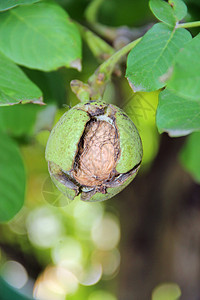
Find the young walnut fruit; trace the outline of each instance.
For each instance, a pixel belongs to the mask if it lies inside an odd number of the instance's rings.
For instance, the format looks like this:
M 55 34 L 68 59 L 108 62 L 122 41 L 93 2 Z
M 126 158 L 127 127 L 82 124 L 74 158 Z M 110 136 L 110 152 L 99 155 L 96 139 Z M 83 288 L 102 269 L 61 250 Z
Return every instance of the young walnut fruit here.
M 91 102 L 80 103 L 65 113 L 58 122 L 51 132 L 47 145 L 45 154 L 49 169 L 50 175 L 57 188 L 71 200 L 81 193 L 81 200 L 88 201 L 101 201 L 109 199 L 126 187 L 131 182 L 138 172 L 141 163 L 142 155 L 142 143 L 138 132 L 135 126 L 128 116 L 120 109 L 117 106 L 98 101 L 89 101 Z

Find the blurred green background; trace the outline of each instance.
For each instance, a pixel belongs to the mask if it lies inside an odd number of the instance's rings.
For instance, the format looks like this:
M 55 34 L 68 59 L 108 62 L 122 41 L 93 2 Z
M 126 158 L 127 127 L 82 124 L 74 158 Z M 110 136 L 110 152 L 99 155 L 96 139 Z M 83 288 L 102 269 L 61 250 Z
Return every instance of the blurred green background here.
M 10 222 L 0 225 L 1 264 L 0 299 L 38 299 L 61 300 L 65 299 L 74 300 L 144 300 L 148 299 L 159 300 L 168 300 L 183 299 L 198 300 L 200 296 L 199 280 L 200 274 L 200 186 L 192 177 L 191 163 L 187 168 L 190 172 L 184 169 L 181 162 L 188 153 L 182 149 L 188 138 L 171 138 L 164 134 L 160 136 L 157 131 L 155 123 L 155 116 L 158 99 L 158 92 L 133 94 L 124 76 L 120 78 L 113 76 L 113 80 L 108 85 L 103 99 L 122 107 L 133 120 L 141 134 L 144 150 L 143 164 L 137 177 L 127 188 L 114 198 L 103 203 L 84 203 L 78 199 L 67 205 L 64 197 L 55 188 L 50 180 L 44 155 L 46 143 L 51 129 L 63 113 L 79 101 L 70 90 L 70 80 L 75 79 L 86 81 L 95 70 L 99 63 L 93 56 L 85 42 L 83 48 L 83 69 L 81 73 L 75 70 L 63 68 L 53 72 L 44 72 L 22 68 L 28 77 L 39 86 L 43 93 L 46 106 L 39 106 L 31 104 L 0 108 L 0 130 L 14 139 L 20 146 L 21 155 L 25 166 L 26 182 L 25 204 L 19 213 Z M 140 1 L 120 0 L 102 1 L 98 13 L 99 23 L 116 28 L 127 26 L 131 27 L 135 36 L 156 21 L 150 11 L 147 0 Z M 90 0 L 57 0 L 74 20 L 86 24 L 85 10 Z M 198 0 L 186 0 L 189 10 L 187 21 L 199 19 L 200 4 Z M 116 47 L 123 42 L 123 34 L 113 41 Z

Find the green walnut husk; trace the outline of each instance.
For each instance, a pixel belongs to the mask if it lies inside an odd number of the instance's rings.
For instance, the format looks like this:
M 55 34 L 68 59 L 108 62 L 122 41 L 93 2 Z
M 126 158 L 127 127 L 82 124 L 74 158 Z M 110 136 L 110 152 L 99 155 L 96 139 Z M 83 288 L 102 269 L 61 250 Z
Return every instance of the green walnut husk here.
M 141 140 L 138 132 L 135 126 L 128 116 L 120 109 L 117 106 L 98 101 L 88 101 L 90 102 L 80 103 L 72 108 L 64 114 L 52 130 L 46 147 L 46 151 L 45 155 L 48 162 L 49 173 L 53 181 L 59 190 L 71 200 L 80 195 L 81 200 L 88 201 L 102 201 L 111 198 L 122 190 L 133 180 L 137 173 L 141 164 L 143 150 Z

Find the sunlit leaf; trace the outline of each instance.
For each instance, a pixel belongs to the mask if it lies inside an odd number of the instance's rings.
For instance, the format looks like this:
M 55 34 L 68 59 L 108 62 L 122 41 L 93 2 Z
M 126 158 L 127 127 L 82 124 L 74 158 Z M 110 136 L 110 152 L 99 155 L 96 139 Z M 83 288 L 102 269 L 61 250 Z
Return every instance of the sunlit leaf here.
M 200 151 L 200 132 L 195 132 L 188 136 L 186 143 L 183 148 L 180 154 L 180 157 L 182 164 L 186 170 L 190 173 L 197 182 L 200 183 L 200 161 L 199 157 Z
M 173 93 L 167 89 L 166 89 L 160 93 L 159 98 L 159 102 L 157 110 L 156 121 L 159 132 L 168 132 L 170 136 L 183 136 L 188 134 L 194 131 L 200 130 L 200 100 L 194 100 L 186 96 L 184 97 L 180 97 Z
M 144 36 L 140 42 L 133 48 L 128 56 L 126 76 L 131 86 L 134 91 L 153 91 L 163 87 L 165 84 L 164 80 L 176 56 L 185 43 L 191 40 L 191 36 L 189 32 L 184 29 L 180 29 L 174 30 L 166 25 L 162 23 L 158 23 L 151 28 Z
M 192 100 L 196 100 L 200 101 L 200 50 L 199 52 L 200 46 L 200 34 L 199 34 L 189 42 L 185 46 L 179 53 L 175 59 L 175 64 L 174 64 L 172 76 L 167 84 L 168 88 L 173 91 L 173 93 L 180 97 L 187 98 Z
M 30 4 L 41 1 L 39 0 L 1 0 L 0 3 L 0 11 L 3 11 L 19 5 L 28 4 Z
M 2 54 L 0 52 L 0 106 L 11 105 L 19 103 L 26 103 L 30 102 L 42 104 L 42 93 L 38 87 L 32 82 L 28 78 L 19 67 Z
M 2 14 L 0 20 L 0 49 L 4 54 L 17 63 L 27 67 L 47 71 L 54 70 L 62 66 L 73 67 L 80 70 L 81 66 L 80 60 L 81 56 L 81 42 L 79 32 L 75 25 L 70 20 L 67 14 L 60 6 L 53 2 L 49 1 L 39 2 L 32 5 L 24 5 L 7 11 Z
M 24 202 L 25 190 L 25 172 L 23 162 L 20 153 L 19 149 L 16 143 L 10 138 L 7 135 L 0 132 L 0 222 L 4 222 L 8 221 L 13 218 L 22 207 Z

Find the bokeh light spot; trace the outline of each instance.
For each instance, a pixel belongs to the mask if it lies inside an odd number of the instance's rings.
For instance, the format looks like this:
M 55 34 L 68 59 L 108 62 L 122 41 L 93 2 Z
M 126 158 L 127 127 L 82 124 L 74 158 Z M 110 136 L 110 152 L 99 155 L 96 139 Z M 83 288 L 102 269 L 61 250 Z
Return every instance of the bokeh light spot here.
M 79 279 L 78 277 L 80 283 L 83 285 L 88 286 L 94 285 L 95 284 L 101 279 L 102 275 L 102 268 L 101 264 L 93 263 L 90 267 L 84 270 L 82 274 L 80 274 Z
M 114 248 L 118 245 L 120 238 L 120 229 L 119 224 L 117 219 L 114 215 L 110 214 L 107 213 L 101 220 L 97 220 L 94 225 L 92 229 L 92 239 L 94 243 L 99 249 L 104 250 L 110 250 Z
M 62 300 L 66 299 L 66 295 L 70 294 L 74 294 L 77 291 L 78 287 L 78 283 L 77 279 L 72 272 L 70 272 L 67 268 L 50 266 L 46 268 L 44 272 L 37 280 L 34 287 L 33 295 L 35 299 L 50 300 Z
M 82 261 L 82 249 L 81 245 L 78 241 L 71 237 L 65 237 L 63 240 L 59 241 L 59 242 L 52 250 L 52 259 L 54 263 L 63 266 L 70 268 L 72 270 L 77 270 L 77 269 L 80 265 Z
M 1 275 L 7 283 L 8 283 L 15 288 L 20 289 L 27 283 L 28 279 L 28 275 L 26 269 L 19 263 L 15 261 L 7 261 L 2 267 L 1 271 Z
M 114 249 L 110 251 L 100 251 L 98 250 L 93 253 L 93 260 L 98 262 L 101 263 L 103 270 L 104 279 L 110 279 L 114 277 L 119 269 L 120 261 L 120 254 L 119 250 L 115 248 L 116 249 Z
M 101 299 L 108 300 L 117 300 L 117 298 L 112 294 L 108 292 L 101 290 L 96 290 L 98 291 L 94 291 L 89 297 L 88 300 L 103 300 Z
M 76 206 L 74 210 L 74 216 L 76 224 L 77 229 L 81 231 L 90 231 L 92 226 L 93 226 L 94 222 L 101 219 L 103 214 L 103 208 L 102 204 L 98 203 L 87 203 L 80 201 Z
M 152 300 L 178 300 L 181 295 L 181 291 L 178 285 L 174 283 L 164 283 L 156 287 L 153 291 L 152 296 Z
M 39 247 L 46 248 L 48 248 L 54 245 L 60 239 L 63 234 L 64 230 L 61 221 L 57 215 L 47 207 L 41 207 L 32 211 L 29 215 L 27 219 L 27 229 L 29 238 L 31 242 L 35 245 Z

